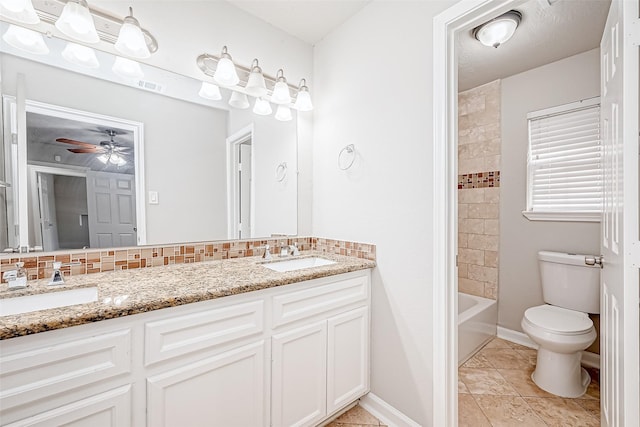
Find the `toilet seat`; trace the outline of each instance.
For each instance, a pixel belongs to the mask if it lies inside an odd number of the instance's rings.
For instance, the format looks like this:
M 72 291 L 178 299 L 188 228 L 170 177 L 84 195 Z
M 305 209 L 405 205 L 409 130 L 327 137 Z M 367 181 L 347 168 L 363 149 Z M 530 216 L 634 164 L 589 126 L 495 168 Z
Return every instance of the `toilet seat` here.
M 586 313 L 576 311 L 549 305 L 543 305 L 530 308 L 525 311 L 524 320 L 532 326 L 553 334 L 564 335 L 579 335 L 587 333 L 593 329 L 593 323 Z

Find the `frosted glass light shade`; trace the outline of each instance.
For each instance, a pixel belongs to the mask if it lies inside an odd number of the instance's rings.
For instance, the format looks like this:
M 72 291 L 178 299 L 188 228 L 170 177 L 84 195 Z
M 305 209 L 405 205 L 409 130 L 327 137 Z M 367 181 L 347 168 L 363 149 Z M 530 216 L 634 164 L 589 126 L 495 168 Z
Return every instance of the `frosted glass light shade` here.
M 127 79 L 142 79 L 144 75 L 139 63 L 135 61 L 120 57 L 116 57 L 112 70 L 116 74 L 122 78 Z
M 214 100 L 218 100 L 222 99 L 222 95 L 218 86 L 214 84 L 206 82 L 202 82 L 201 88 L 198 95 L 206 99 Z
M 235 108 L 241 109 L 245 109 L 249 107 L 249 105 L 250 105 L 248 100 L 247 95 L 239 92 L 233 91 L 230 98 L 229 103 L 229 105 Z
M 99 67 L 99 63 L 96 56 L 95 52 L 92 48 L 70 42 L 68 42 L 65 48 L 62 52 L 62 55 L 65 60 L 76 65 L 94 69 Z
M 114 164 L 112 165 L 122 166 L 126 164 L 127 162 L 122 156 L 117 153 L 113 152 L 109 155 L 109 163 Z
M 270 115 L 271 115 L 273 111 L 271 106 L 269 102 L 260 98 L 256 98 L 255 104 L 254 105 L 253 112 L 256 114 L 265 116 Z
M 0 0 L 0 16 L 8 18 L 21 23 L 30 24 L 38 24 L 40 20 L 36 13 L 31 0 Z
M 280 121 L 288 121 L 292 120 L 292 115 L 291 111 L 289 107 L 283 105 L 279 105 L 276 111 L 275 118 Z
M 254 58 L 248 79 L 245 89 L 248 94 L 257 98 L 265 96 L 268 92 L 266 86 L 265 80 L 261 69 L 258 64 L 258 60 Z
M 291 103 L 291 98 L 288 86 L 286 82 L 282 81 L 278 81 L 275 85 L 271 99 L 273 103 L 282 105 Z
M 64 34 L 72 39 L 87 43 L 98 43 L 99 39 L 91 13 L 85 0 L 69 0 L 65 5 L 62 13 L 55 24 L 56 28 Z
M 222 57 L 218 62 L 214 76 L 214 80 L 219 84 L 223 86 L 236 86 L 239 82 L 239 78 L 232 60 L 226 57 Z
M 474 29 L 474 37 L 484 45 L 487 46 L 496 48 L 510 39 L 514 34 L 520 22 L 522 15 L 516 11 L 510 11 Z
M 145 58 L 149 58 L 151 54 L 147 45 L 144 35 L 136 18 L 134 19 L 132 10 L 130 8 L 130 15 L 124 18 L 123 26 L 121 26 L 118 38 L 114 46 L 117 51 L 127 56 L 144 59 Z
M 9 27 L 2 38 L 6 43 L 15 48 L 30 53 L 35 54 L 44 55 L 49 53 L 49 49 L 44 40 L 41 33 L 21 27 L 13 25 L 9 25 Z
M 313 110 L 313 106 L 312 104 L 310 95 L 308 90 L 303 90 L 301 89 L 298 93 L 294 107 L 299 111 L 305 112 Z
M 105 164 L 109 161 L 109 156 L 106 154 L 102 154 L 97 157 L 98 160 Z

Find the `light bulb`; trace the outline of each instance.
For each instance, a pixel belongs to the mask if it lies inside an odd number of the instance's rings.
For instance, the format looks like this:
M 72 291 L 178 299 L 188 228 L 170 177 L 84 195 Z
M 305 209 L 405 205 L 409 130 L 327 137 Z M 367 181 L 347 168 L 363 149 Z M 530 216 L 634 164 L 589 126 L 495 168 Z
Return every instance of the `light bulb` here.
M 233 91 L 230 98 L 229 103 L 232 107 L 240 109 L 244 109 L 248 108 L 250 104 L 248 100 L 247 95 L 239 92 Z
M 496 48 L 507 41 L 512 37 L 520 22 L 522 16 L 520 12 L 512 10 L 476 28 L 473 32 L 476 39 L 480 41 L 483 45 Z
M 220 60 L 218 62 L 214 76 L 214 80 L 219 84 L 223 86 L 236 86 L 239 82 L 239 78 L 236 71 L 235 66 L 232 61 L 231 56 L 227 52 L 227 48 L 228 47 L 224 46 L 222 52 Z
M 271 98 L 271 100 L 273 103 L 282 105 L 291 103 L 291 97 L 289 92 L 289 88 L 286 82 L 286 79 L 283 74 L 283 70 L 279 68 L 277 75 L 277 80 L 275 84 Z
M 217 85 L 207 82 L 202 82 L 202 85 L 198 95 L 202 97 L 211 100 L 218 100 L 223 99 L 219 88 Z
M 130 8 L 130 14 L 125 18 L 120 30 L 118 38 L 114 46 L 116 50 L 123 54 L 131 57 L 144 59 L 151 56 L 150 52 L 138 21 L 133 16 L 132 8 Z
M 313 108 L 308 88 L 306 85 L 306 80 L 302 78 L 299 88 L 296 100 L 294 107 L 299 111 L 311 111 Z
M 102 154 L 96 158 L 98 159 L 98 160 L 105 164 L 109 161 L 110 156 L 106 154 Z
M 254 113 L 260 115 L 271 115 L 272 113 L 272 108 L 269 102 L 265 100 L 260 98 L 256 98 L 256 99 L 253 110 Z
M 283 105 L 279 105 L 276 111 L 275 118 L 280 121 L 288 121 L 292 120 L 292 115 L 291 111 L 289 107 Z
M 67 42 L 66 46 L 62 53 L 63 58 L 69 62 L 81 66 L 94 69 L 99 67 L 99 63 L 93 49 L 89 47 L 77 44 L 71 42 Z
M 29 29 L 13 25 L 9 25 L 9 27 L 2 38 L 6 43 L 15 48 L 33 54 L 49 54 L 49 49 L 40 33 Z
M 267 90 L 265 80 L 263 75 L 262 70 L 258 65 L 258 60 L 254 58 L 252 66 L 245 89 L 248 94 L 255 97 L 261 97 L 266 95 L 268 91 Z
M 116 74 L 121 77 L 125 79 L 141 79 L 145 76 L 138 62 L 128 59 L 120 57 L 116 57 L 112 70 Z
M 86 0 L 68 0 L 60 16 L 55 24 L 56 28 L 72 39 L 87 43 L 98 43 L 99 39 L 92 16 L 88 7 Z
M 37 24 L 41 21 L 36 13 L 31 0 L 0 0 L 0 16 L 8 18 L 21 23 L 30 24 Z

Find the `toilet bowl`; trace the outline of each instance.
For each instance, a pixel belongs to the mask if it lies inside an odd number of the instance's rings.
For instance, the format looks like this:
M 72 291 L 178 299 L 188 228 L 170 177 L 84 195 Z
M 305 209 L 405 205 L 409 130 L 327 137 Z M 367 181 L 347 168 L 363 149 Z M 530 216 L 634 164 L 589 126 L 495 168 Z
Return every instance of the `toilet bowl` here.
M 600 268 L 585 265 L 585 255 L 540 251 L 538 255 L 544 304 L 526 309 L 521 323 L 522 329 L 538 346 L 536 370 L 532 373 L 532 380 L 543 390 L 562 397 L 577 397 L 584 394 L 590 382 L 589 374 L 581 367 L 582 351 L 586 349 L 595 341 L 597 334 L 592 322 L 587 313 L 599 313 L 599 282 Z
M 581 352 L 590 346 L 595 340 L 597 335 L 592 321 L 585 313 L 548 305 L 543 305 L 530 308 L 526 311 L 521 324 L 524 331 L 539 346 L 537 356 L 536 368 L 532 375 L 532 380 L 542 389 L 550 393 L 564 397 L 577 397 L 584 394 L 590 382 L 590 378 L 587 372 L 581 366 Z

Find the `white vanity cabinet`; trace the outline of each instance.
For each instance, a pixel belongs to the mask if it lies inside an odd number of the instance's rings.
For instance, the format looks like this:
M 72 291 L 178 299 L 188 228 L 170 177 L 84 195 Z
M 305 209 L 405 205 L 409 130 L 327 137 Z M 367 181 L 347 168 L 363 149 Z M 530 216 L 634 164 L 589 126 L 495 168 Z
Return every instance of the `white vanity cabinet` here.
M 0 341 L 0 426 L 49 426 L 126 427 L 130 426 L 167 427 L 199 426 L 254 427 L 314 426 L 365 394 L 369 388 L 369 338 L 370 270 L 349 273 L 89 324 Z

